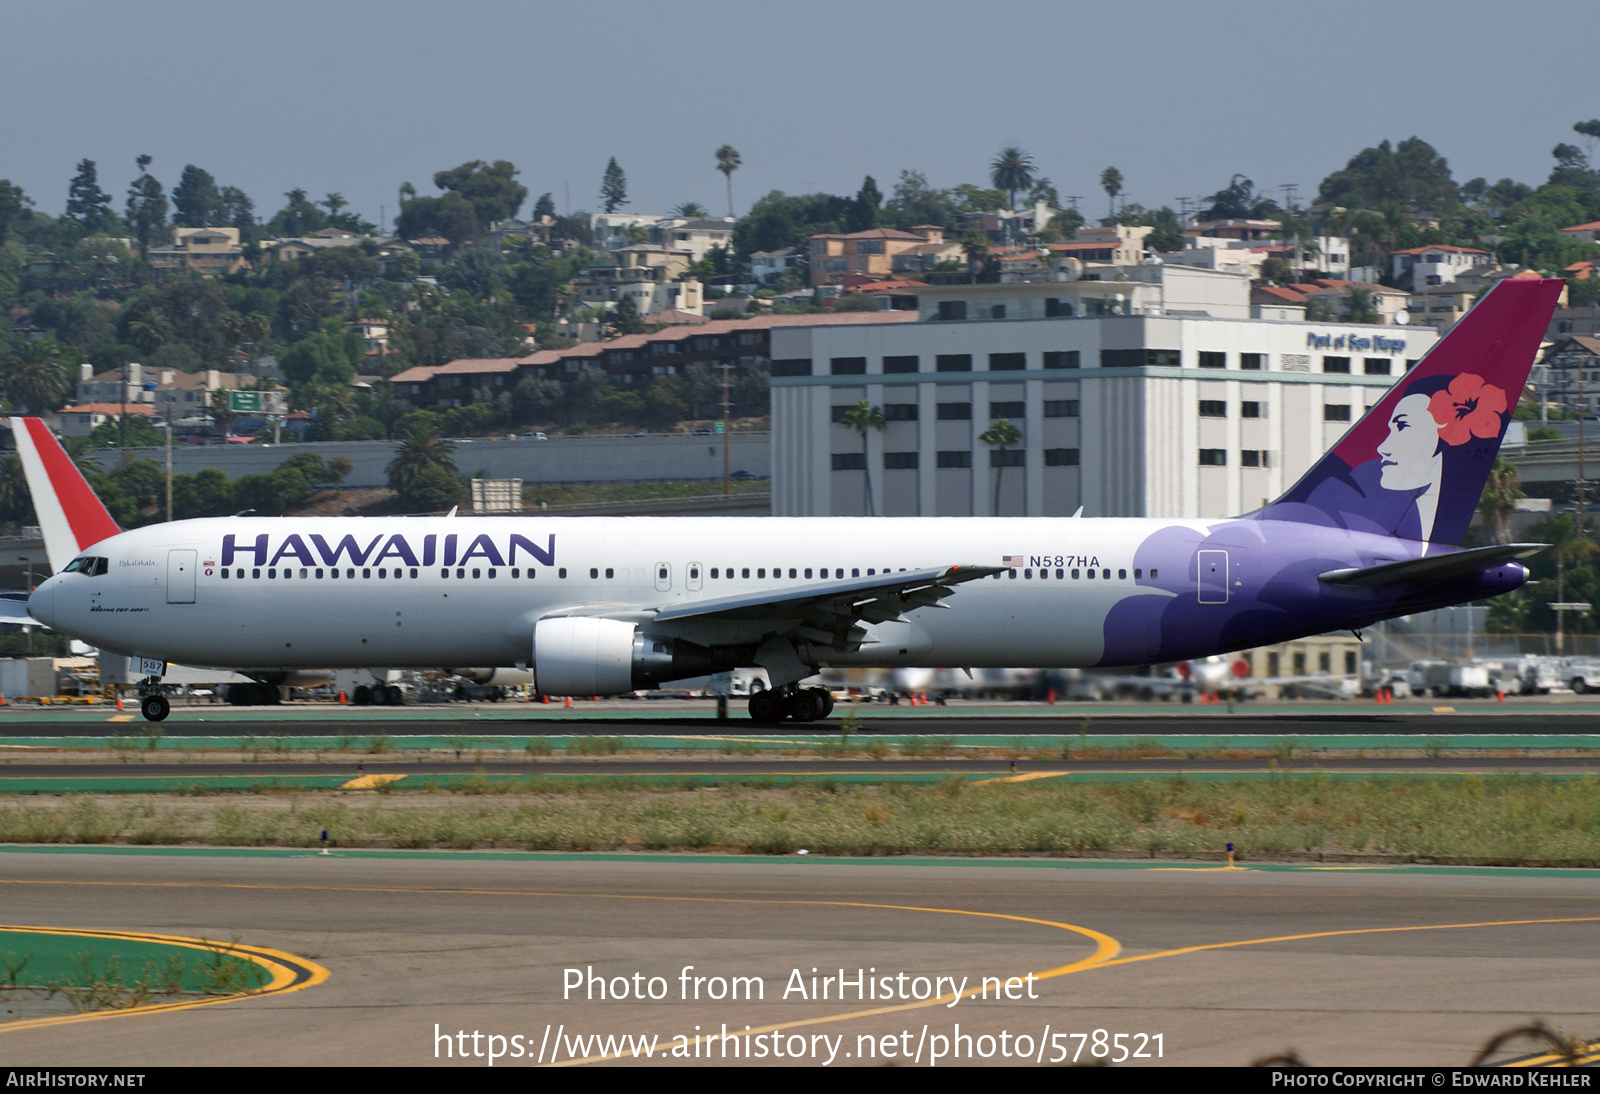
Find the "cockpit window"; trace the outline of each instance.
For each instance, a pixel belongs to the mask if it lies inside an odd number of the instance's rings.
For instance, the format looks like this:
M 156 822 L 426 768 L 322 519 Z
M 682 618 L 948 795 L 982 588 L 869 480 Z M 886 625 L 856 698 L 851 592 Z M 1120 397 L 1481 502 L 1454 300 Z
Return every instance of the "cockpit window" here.
M 105 557 L 82 556 L 73 560 L 63 569 L 63 573 L 77 572 L 89 576 L 100 576 L 108 573 L 108 561 Z

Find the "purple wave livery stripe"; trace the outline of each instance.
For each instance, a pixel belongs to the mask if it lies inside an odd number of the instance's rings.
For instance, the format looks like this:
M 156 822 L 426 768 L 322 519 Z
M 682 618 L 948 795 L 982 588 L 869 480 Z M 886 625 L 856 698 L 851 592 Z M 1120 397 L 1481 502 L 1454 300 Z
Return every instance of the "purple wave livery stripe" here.
M 1177 660 L 1284 641 L 1309 633 L 1361 628 L 1384 619 L 1487 597 L 1520 587 L 1528 573 L 1518 562 L 1486 559 L 1483 568 L 1412 583 L 1338 584 L 1326 580 L 1331 573 L 1453 553 L 1474 513 L 1563 284 L 1559 279 L 1508 279 L 1499 283 L 1284 496 L 1254 513 L 1207 525 L 1169 526 L 1149 536 L 1136 550 L 1134 566 L 1161 579 L 1146 579 L 1107 613 L 1102 666 Z

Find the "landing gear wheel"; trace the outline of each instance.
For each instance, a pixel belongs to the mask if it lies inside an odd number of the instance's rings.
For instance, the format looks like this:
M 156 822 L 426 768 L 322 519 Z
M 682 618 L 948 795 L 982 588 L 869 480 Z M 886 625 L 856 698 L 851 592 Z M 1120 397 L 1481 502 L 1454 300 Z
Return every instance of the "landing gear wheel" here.
M 794 697 L 791 706 L 791 715 L 796 721 L 805 722 L 814 721 L 824 716 L 825 706 L 824 699 L 825 693 L 819 689 L 810 688 L 799 691 Z
M 362 706 L 371 705 L 373 701 L 373 687 L 366 685 L 359 685 L 355 687 L 353 695 L 353 701 L 355 705 Z
M 832 714 L 835 705 L 833 697 L 830 692 L 825 689 L 818 689 L 823 697 L 823 711 L 820 717 L 824 719 L 828 718 Z
M 165 697 L 158 694 L 147 696 L 141 700 L 141 712 L 146 719 L 153 722 L 159 722 L 165 719 L 170 713 L 170 703 Z
M 776 723 L 783 719 L 784 713 L 778 696 L 769 690 L 762 690 L 750 696 L 748 703 L 749 714 L 753 721 L 764 723 Z
M 405 701 L 403 692 L 399 687 L 392 685 L 385 686 L 385 704 L 391 706 L 403 706 Z

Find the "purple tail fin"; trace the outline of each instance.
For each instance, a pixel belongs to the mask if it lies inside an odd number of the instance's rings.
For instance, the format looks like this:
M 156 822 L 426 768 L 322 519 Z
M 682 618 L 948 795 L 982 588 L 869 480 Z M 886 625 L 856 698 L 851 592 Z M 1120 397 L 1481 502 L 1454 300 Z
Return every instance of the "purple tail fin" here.
M 1505 279 L 1488 291 L 1459 323 L 1409 372 L 1283 497 L 1251 515 L 1255 519 L 1283 520 L 1347 528 L 1446 545 L 1459 545 L 1476 507 L 1564 282 L 1558 279 Z

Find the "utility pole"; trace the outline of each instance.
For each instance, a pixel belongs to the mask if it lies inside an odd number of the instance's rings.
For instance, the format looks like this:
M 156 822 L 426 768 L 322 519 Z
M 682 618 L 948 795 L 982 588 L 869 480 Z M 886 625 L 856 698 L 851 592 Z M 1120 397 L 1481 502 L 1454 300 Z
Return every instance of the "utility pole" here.
M 33 588 L 31 570 L 31 555 L 27 556 L 18 556 L 20 561 L 24 561 L 26 565 L 25 590 L 31 594 Z M 26 626 L 23 628 L 26 636 L 26 646 L 27 652 L 32 653 L 33 649 L 33 626 Z
M 729 423 L 730 411 L 729 391 L 730 361 L 725 357 L 722 362 L 723 374 L 722 424 L 724 457 L 724 496 L 728 497 L 731 492 L 730 467 L 731 467 L 730 436 L 731 428 Z
M 120 458 L 126 461 L 126 403 L 128 375 L 128 363 L 124 362 L 121 369 L 121 381 L 119 385 L 119 436 Z

